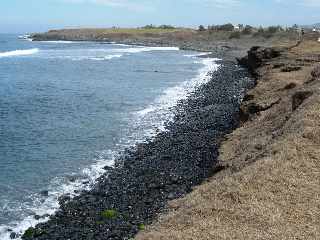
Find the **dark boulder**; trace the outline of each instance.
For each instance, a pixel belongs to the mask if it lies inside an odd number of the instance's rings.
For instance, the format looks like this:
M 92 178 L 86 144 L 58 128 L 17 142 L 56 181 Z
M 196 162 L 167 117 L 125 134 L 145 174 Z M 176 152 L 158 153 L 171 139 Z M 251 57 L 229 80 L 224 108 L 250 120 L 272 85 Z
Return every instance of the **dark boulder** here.
M 298 71 L 302 69 L 302 67 L 300 66 L 295 66 L 290 65 L 283 67 L 281 70 L 281 72 L 289 72 Z
M 257 68 L 261 67 L 264 62 L 271 59 L 279 57 L 284 50 L 285 49 L 279 48 L 263 48 L 258 46 L 254 46 L 256 47 L 252 47 L 248 52 L 248 54 L 245 58 L 237 59 L 239 64 L 248 68 L 251 73 L 255 76 L 257 75 L 257 71 L 256 73 Z
M 292 110 L 294 111 L 308 98 L 313 95 L 313 92 L 309 91 L 298 91 L 300 92 L 296 92 L 292 97 Z
M 316 79 L 320 78 L 320 66 L 318 66 L 314 68 L 311 73 L 312 78 Z

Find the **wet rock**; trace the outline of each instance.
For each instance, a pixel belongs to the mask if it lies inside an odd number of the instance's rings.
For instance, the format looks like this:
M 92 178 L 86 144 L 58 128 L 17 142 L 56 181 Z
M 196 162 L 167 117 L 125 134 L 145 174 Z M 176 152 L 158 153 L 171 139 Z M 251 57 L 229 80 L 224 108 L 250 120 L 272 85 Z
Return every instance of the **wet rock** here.
M 71 182 L 75 182 L 78 178 L 78 176 L 67 176 L 67 179 Z
M 41 195 L 45 197 L 48 197 L 49 193 L 49 191 L 48 190 L 44 190 L 40 192 Z
M 107 166 L 106 166 L 102 168 L 105 169 L 103 170 L 109 171 L 113 170 L 113 167 Z
M 10 239 L 17 239 L 19 236 L 17 233 L 13 232 L 10 234 Z
M 248 94 L 246 95 L 245 96 L 243 100 L 244 102 L 253 100 L 254 99 L 254 95 Z
M 71 200 L 70 196 L 66 195 L 62 195 L 64 196 L 59 197 L 58 201 L 60 205 L 62 205 Z
M 298 85 L 295 83 L 290 83 L 286 85 L 282 90 L 289 90 L 293 89 Z

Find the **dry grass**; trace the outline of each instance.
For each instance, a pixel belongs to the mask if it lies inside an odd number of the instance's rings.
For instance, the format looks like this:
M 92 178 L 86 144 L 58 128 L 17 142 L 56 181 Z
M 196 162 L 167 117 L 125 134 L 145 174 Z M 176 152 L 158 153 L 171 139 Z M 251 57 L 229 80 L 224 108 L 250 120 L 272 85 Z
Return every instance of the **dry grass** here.
M 190 29 L 184 28 L 163 29 L 159 28 L 105 28 L 97 29 L 99 28 L 92 29 L 94 28 L 84 28 L 80 29 L 75 29 L 57 30 L 52 32 L 59 32 L 63 31 L 67 32 L 71 31 L 84 32 L 93 32 L 97 34 L 108 34 L 121 33 L 136 34 L 155 33 L 159 34 L 164 33 L 169 33 L 183 31 L 188 31 L 195 32 L 195 31 Z
M 47 37 L 73 39 L 82 39 L 101 40 L 105 38 L 117 40 L 118 39 L 125 39 L 148 38 L 161 38 L 167 36 L 172 36 L 184 34 L 192 34 L 192 35 L 196 33 L 196 31 L 189 29 L 182 28 L 168 29 L 150 28 L 152 29 L 136 28 L 103 28 L 99 29 L 95 28 L 83 28 L 79 29 L 72 29 L 52 30 L 45 34 Z
M 229 166 L 227 171 L 219 173 L 184 198 L 170 202 L 168 214 L 160 217 L 159 221 L 139 234 L 136 239 L 140 240 L 155 239 L 177 239 L 181 240 L 216 239 L 320 239 L 320 79 L 307 83 L 310 78 L 310 73 L 316 62 L 299 63 L 303 65 L 300 71 L 283 73 L 280 69 L 274 69 L 270 66 L 263 67 L 260 71 L 264 73 L 257 87 L 249 92 L 254 96 L 254 100 L 258 105 L 275 98 L 279 98 L 280 102 L 269 109 L 261 113 L 228 136 L 228 140 L 223 144 L 219 161 Z M 297 58 L 308 57 L 310 53 L 315 54 L 320 54 L 320 46 L 310 42 L 305 42 L 300 46 L 291 50 L 288 54 L 277 60 L 290 64 L 295 63 Z M 296 91 L 313 91 L 312 96 L 305 100 L 297 110 L 292 111 L 292 96 Z M 293 89 L 278 91 L 292 81 L 298 85 Z

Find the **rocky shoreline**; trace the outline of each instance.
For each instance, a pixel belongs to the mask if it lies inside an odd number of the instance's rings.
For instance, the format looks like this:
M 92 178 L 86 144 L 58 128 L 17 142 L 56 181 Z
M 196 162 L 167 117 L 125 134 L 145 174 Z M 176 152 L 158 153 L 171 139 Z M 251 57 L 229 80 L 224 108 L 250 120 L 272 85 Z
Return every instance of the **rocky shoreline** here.
M 225 167 L 217 163 L 218 149 L 225 135 L 239 126 L 240 103 L 246 91 L 254 85 L 253 81 L 249 76 L 247 70 L 230 61 L 221 61 L 218 71 L 210 73 L 211 81 L 200 87 L 185 101 L 180 102 L 174 110 L 176 114 L 174 121 L 167 124 L 167 131 L 160 133 L 150 141 L 136 146 L 117 159 L 115 168 L 106 168 L 106 174 L 100 177 L 97 183 L 91 191 L 85 191 L 73 199 L 66 196 L 60 199 L 61 208 L 48 222 L 39 224 L 35 228 L 31 228 L 26 231 L 22 238 L 26 240 L 36 239 L 45 240 L 113 239 L 130 239 L 146 226 L 151 223 L 165 210 L 168 201 L 185 196 L 193 187 L 201 183 L 206 179 Z

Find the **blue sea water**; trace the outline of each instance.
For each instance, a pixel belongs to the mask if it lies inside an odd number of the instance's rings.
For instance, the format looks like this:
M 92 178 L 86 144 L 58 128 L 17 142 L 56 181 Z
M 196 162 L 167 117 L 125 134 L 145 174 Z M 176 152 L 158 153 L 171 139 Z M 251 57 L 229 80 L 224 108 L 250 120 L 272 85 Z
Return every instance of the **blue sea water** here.
M 145 47 L 89 42 L 35 42 L 18 39 L 18 35 L 2 35 L 0 37 L 0 239 L 9 239 L 8 228 L 19 232 L 36 223 L 35 214 L 41 215 L 54 212 L 58 207 L 58 197 L 65 193 L 76 194 L 78 190 L 90 187 L 98 176 L 103 173 L 103 166 L 112 164 L 116 155 L 127 147 L 154 135 L 158 130 L 164 130 L 164 123 L 173 117 L 172 109 L 180 99 L 186 98 L 191 91 L 208 80 L 207 72 L 217 69 L 214 59 L 204 59 L 196 58 L 197 53 L 188 51 L 180 51 L 176 48 Z

